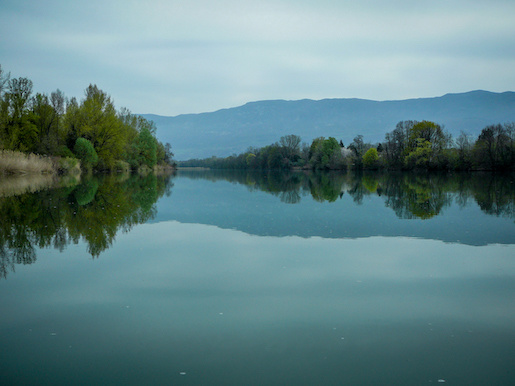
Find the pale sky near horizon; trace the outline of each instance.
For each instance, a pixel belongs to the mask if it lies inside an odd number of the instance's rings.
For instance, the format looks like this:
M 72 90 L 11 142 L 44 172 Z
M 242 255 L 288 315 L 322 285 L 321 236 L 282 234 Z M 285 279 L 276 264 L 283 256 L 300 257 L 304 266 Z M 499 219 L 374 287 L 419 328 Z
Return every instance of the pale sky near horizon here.
M 81 99 L 87 86 L 92 82 L 112 96 L 117 108 L 126 107 L 135 113 L 151 113 L 165 115 L 206 112 L 241 105 L 251 101 L 273 99 L 362 98 L 376 100 L 390 100 L 437 96 L 480 89 L 496 92 L 515 91 L 515 0 L 435 0 L 431 1 L 403 0 L 382 1 L 280 0 L 264 1 L 230 0 L 148 1 L 128 0 L 33 0 L 0 0 L 0 65 L 14 77 L 26 77 L 34 81 L 34 91 L 48 93 L 60 88 L 68 97 Z

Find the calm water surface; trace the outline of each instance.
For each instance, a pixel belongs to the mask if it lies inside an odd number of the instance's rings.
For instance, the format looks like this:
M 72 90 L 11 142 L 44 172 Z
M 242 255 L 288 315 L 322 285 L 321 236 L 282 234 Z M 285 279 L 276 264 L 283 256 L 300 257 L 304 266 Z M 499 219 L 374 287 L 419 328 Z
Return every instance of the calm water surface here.
M 506 385 L 515 383 L 515 188 L 513 176 L 473 175 L 448 176 L 319 174 L 262 174 L 180 171 L 174 177 L 109 177 L 89 180 L 77 185 L 71 181 L 36 193 L 0 192 L 0 347 L 0 384 L 71 384 L 314 385 L 369 384 L 388 385 L 450 384 Z

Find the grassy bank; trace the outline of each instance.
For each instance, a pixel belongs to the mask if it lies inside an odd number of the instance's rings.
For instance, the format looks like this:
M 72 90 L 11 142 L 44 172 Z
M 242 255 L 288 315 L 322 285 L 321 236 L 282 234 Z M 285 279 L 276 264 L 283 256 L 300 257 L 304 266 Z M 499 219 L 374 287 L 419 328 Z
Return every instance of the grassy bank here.
M 30 153 L 28 154 L 20 152 L 7 150 L 0 150 L 0 174 L 64 174 L 68 173 L 75 174 L 80 174 L 80 162 L 73 158 L 49 157 L 42 156 Z

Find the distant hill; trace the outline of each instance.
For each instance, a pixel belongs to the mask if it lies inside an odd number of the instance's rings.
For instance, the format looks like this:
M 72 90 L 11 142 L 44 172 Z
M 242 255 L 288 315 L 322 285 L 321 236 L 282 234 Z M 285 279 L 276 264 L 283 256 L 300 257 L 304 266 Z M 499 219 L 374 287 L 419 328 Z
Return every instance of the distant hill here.
M 230 108 L 208 113 L 179 115 L 174 117 L 161 116 L 150 114 L 141 114 L 145 118 L 153 120 L 157 127 L 157 136 L 163 142 L 170 142 L 176 159 L 205 158 L 212 156 L 225 156 L 245 151 L 249 146 L 260 147 L 274 143 L 283 135 L 294 134 L 301 136 L 304 142 L 311 143 L 312 139 L 321 136 L 327 137 L 332 136 L 343 141 L 345 145 L 349 144 L 357 134 L 363 135 L 365 141 L 374 143 L 384 140 L 385 133 L 392 131 L 398 122 L 404 120 L 429 120 L 441 124 L 456 138 L 462 130 L 476 137 L 486 125 L 515 121 L 515 92 L 494 93 L 485 91 L 474 91 L 466 93 L 448 94 L 440 97 L 413 99 L 394 101 L 376 101 L 360 99 L 336 99 L 288 101 L 278 100 L 251 102 L 239 107 Z

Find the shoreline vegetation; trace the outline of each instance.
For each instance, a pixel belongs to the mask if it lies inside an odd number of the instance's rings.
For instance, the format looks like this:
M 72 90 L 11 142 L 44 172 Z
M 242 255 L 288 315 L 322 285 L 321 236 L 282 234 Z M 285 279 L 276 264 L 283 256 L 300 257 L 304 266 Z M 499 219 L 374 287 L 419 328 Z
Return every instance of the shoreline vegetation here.
M 168 167 L 156 166 L 152 169 L 139 168 L 134 174 L 132 170 L 119 170 L 115 173 L 82 173 L 76 160 L 72 159 L 72 167 L 63 172 L 61 167 L 63 160 L 56 160 L 50 157 L 43 157 L 31 154 L 16 153 L 16 160 L 11 165 L 7 165 L 8 173 L 0 173 L 0 200 L 4 198 L 21 195 L 28 193 L 35 193 L 44 190 L 60 188 L 73 188 L 78 185 L 82 184 L 93 178 L 112 176 L 122 180 L 132 177 L 145 178 L 149 176 L 160 178 L 168 178 L 175 175 L 176 169 Z M 6 157 L 4 155 L 7 151 L 0 151 L 0 171 L 5 164 L 5 160 L 12 161 L 13 157 L 10 155 Z
M 215 157 L 174 162 L 170 143 L 163 144 L 156 138 L 156 127 L 154 123 L 123 108 L 117 112 L 109 95 L 94 85 L 89 85 L 81 102 L 74 97 L 67 99 L 59 89 L 49 95 L 32 92 L 32 82 L 27 78 L 12 78 L 0 67 L 0 174 L 52 173 L 56 175 L 98 172 L 136 172 L 147 173 L 153 170 L 195 167 L 214 169 L 275 170 L 368 170 L 515 171 L 515 122 L 486 126 L 476 139 L 463 132 L 455 139 L 440 124 L 429 121 L 400 121 L 393 131 L 386 133 L 384 141 L 374 144 L 365 142 L 363 135 L 357 135 L 348 146 L 333 137 L 317 137 L 309 144 L 302 142 L 301 137 L 293 134 L 281 137 L 279 142 L 260 148 L 250 147 L 244 152 L 226 157 Z
M 54 157 L 44 156 L 32 153 L 25 153 L 17 151 L 7 150 L 0 150 L 0 173 L 7 175 L 47 174 L 71 174 L 76 175 L 81 173 L 80 162 L 78 159 L 70 157 Z
M 347 146 L 333 137 L 319 137 L 314 139 L 310 145 L 302 142 L 301 137 L 293 134 L 281 137 L 279 142 L 260 148 L 249 147 L 246 151 L 238 155 L 234 154 L 224 158 L 214 157 L 203 159 L 194 159 L 178 162 L 178 168 L 200 167 L 214 169 L 266 170 L 271 169 L 297 170 L 410 170 L 429 171 L 433 170 L 446 171 L 515 171 L 515 122 L 486 126 L 475 140 L 463 132 L 455 139 L 439 124 L 429 121 L 400 121 L 392 132 L 386 133 L 384 141 L 374 144 L 365 142 L 362 135 L 355 136 L 354 141 Z
M 110 96 L 95 85 L 89 85 L 82 100 L 78 101 L 75 97 L 68 98 L 58 89 L 49 95 L 38 93 L 33 94 L 33 82 L 27 78 L 11 78 L 10 73 L 5 73 L 0 64 L 0 175 L 13 174 L 75 174 L 97 172 L 124 172 L 135 171 L 147 173 L 153 170 L 173 169 L 175 165 L 170 143 L 163 144 L 156 138 L 156 127 L 154 123 L 123 108 L 117 111 Z

